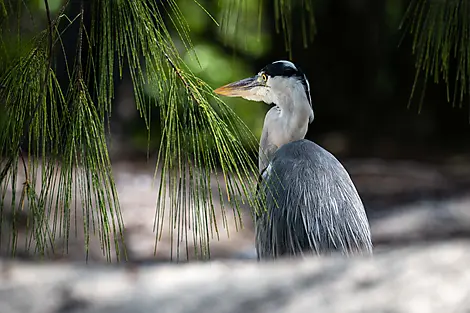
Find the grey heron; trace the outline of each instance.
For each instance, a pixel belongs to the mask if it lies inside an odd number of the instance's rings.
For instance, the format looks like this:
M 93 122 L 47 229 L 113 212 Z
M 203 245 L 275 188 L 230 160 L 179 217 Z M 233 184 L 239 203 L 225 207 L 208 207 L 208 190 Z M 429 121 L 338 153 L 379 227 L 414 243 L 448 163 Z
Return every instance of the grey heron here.
M 280 257 L 311 254 L 318 255 L 328 255 L 334 253 L 340 253 L 347 256 L 372 254 L 372 246 L 369 222 L 361 199 L 348 173 L 341 163 L 328 151 L 311 141 L 304 139 L 309 125 L 314 119 L 309 83 L 304 73 L 290 61 L 276 61 L 264 67 L 257 75 L 217 88 L 214 92 L 220 95 L 232 97 L 241 97 L 249 100 L 264 102 L 273 106 L 265 116 L 260 143 L 259 157 L 260 189 L 265 197 L 266 211 L 255 214 L 255 242 L 258 259 L 271 259 Z

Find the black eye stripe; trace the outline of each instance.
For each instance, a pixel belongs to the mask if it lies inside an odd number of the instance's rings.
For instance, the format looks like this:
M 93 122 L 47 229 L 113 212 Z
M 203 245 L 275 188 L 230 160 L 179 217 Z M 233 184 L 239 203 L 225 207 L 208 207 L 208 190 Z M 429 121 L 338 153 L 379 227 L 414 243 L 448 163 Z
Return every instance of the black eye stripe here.
M 300 68 L 295 65 L 293 65 L 297 68 L 292 67 L 292 65 L 287 62 L 280 61 L 274 62 L 264 67 L 260 72 L 266 74 L 271 77 L 277 77 L 275 76 L 286 77 L 294 77 L 298 79 L 302 84 L 304 88 L 307 98 L 311 104 L 310 90 L 308 81 L 306 76 Z

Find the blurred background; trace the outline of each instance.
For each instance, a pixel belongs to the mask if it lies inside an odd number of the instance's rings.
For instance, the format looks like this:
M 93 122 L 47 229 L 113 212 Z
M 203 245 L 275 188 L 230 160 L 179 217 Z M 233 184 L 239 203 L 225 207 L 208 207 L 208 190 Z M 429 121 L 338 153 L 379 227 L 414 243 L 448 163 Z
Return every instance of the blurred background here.
M 300 21 L 301 10 L 293 11 L 292 48 L 287 52 L 282 32 L 276 31 L 274 1 L 262 1 L 261 20 L 258 24 L 260 1 L 242 1 L 243 9 L 238 16 L 225 17 L 216 1 L 199 0 L 200 4 L 218 21 L 225 19 L 226 27 L 218 27 L 194 0 L 176 0 L 191 30 L 190 35 L 200 63 L 191 58 L 175 34 L 174 38 L 183 58 L 194 73 L 214 87 L 255 74 L 265 65 L 275 60 L 290 59 L 303 69 L 309 80 L 316 119 L 308 131 L 307 138 L 325 147 L 344 163 L 351 175 L 365 204 L 370 219 L 374 242 L 378 250 L 399 245 L 419 244 L 431 240 L 465 239 L 470 233 L 470 147 L 467 143 L 470 134 L 469 109 L 466 101 L 461 108 L 447 102 L 445 85 L 428 83 L 424 100 L 420 106 L 421 84 L 417 85 L 417 95 L 409 102 L 416 72 L 412 52 L 412 37 L 399 28 L 410 0 L 315 0 L 316 36 L 305 47 Z M 144 124 L 135 108 L 131 79 L 125 72 L 122 80 L 116 80 L 116 94 L 111 124 L 110 150 L 132 257 L 136 259 L 152 259 L 155 236 L 152 230 L 156 194 L 151 186 L 159 137 L 158 122 L 152 127 L 150 141 Z M 212 258 L 253 257 L 253 231 L 248 206 L 244 212 L 244 229 L 236 232 L 232 229 L 230 237 L 213 241 Z M 268 105 L 236 99 L 224 99 L 246 123 L 258 138 Z M 24 49 L 28 49 L 28 40 L 46 27 L 45 10 L 42 1 L 25 1 L 30 9 L 22 10 Z M 62 39 L 66 50 L 74 54 L 77 33 L 72 26 Z M 71 246 L 68 258 L 80 259 L 83 254 L 82 242 L 79 237 Z M 157 251 L 157 260 L 168 260 L 170 244 L 165 244 L 165 236 Z M 74 17 L 79 11 L 79 1 L 72 1 L 67 14 Z M 49 0 L 51 10 L 56 12 L 65 1 Z M 3 32 L 2 39 L 5 46 L 16 39 Z M 101 260 L 98 250 L 92 259 Z M 0 116 L 0 124 L 5 121 L 3 111 Z M 9 64 L 0 64 L 0 69 L 5 70 Z M 147 161 L 147 147 L 151 155 Z M 11 49 L 10 54 L 20 53 Z M 238 21 L 238 29 L 232 25 Z M 33 257 L 25 251 L 25 257 Z

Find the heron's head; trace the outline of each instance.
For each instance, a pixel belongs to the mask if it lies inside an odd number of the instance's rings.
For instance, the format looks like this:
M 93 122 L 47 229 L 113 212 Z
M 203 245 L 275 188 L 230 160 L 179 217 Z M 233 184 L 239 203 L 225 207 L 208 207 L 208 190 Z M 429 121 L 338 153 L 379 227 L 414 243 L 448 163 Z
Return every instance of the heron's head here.
M 311 106 L 310 90 L 308 80 L 303 72 L 291 62 L 287 61 L 276 61 L 266 66 L 259 71 L 257 75 L 234 82 L 218 88 L 214 92 L 220 95 L 231 97 L 241 97 L 248 100 L 264 102 L 268 104 L 274 104 L 283 107 L 295 103 L 294 99 L 298 99 L 305 101 Z

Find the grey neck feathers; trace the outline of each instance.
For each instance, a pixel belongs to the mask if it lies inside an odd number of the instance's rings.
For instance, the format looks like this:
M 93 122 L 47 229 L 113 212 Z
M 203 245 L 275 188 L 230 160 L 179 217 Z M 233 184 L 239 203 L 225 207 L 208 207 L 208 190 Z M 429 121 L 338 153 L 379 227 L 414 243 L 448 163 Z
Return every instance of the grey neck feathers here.
M 299 140 L 304 138 L 307 132 L 309 123 L 313 120 L 313 110 L 304 92 L 293 93 L 293 96 L 288 96 L 280 97 L 278 104 L 269 110 L 265 117 L 264 125 L 260 142 L 259 159 L 259 168 L 260 174 L 266 168 L 277 150 L 282 146 L 288 143 Z

